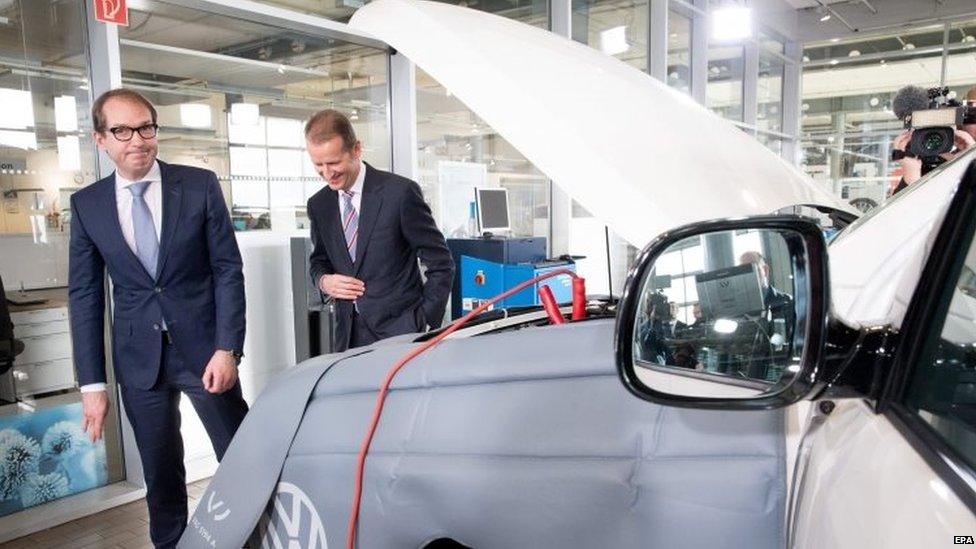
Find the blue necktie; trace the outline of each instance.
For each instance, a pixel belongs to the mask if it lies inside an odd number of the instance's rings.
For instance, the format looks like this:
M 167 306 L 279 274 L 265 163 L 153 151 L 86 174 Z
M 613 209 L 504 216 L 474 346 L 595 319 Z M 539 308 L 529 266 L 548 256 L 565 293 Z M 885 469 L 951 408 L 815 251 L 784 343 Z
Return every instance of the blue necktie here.
M 352 201 L 355 193 L 351 191 L 344 191 L 342 192 L 346 214 L 343 224 L 343 231 L 347 245 L 347 249 L 351 258 L 355 263 L 357 245 L 359 217 Z
M 152 214 L 144 198 L 144 194 L 151 181 L 140 181 L 127 186 L 132 195 L 132 218 L 136 248 L 136 256 L 154 280 L 156 275 L 159 245 Z

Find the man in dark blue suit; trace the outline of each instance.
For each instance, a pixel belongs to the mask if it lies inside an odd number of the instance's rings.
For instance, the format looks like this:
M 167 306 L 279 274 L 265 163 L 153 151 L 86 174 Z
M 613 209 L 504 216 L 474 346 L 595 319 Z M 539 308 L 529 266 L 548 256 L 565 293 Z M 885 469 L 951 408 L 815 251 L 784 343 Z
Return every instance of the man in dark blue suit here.
M 156 110 L 143 96 L 126 89 L 107 91 L 93 104 L 94 139 L 115 163 L 117 172 L 73 194 L 69 272 L 70 314 L 75 363 L 83 401 L 84 427 L 93 441 L 100 438 L 108 407 L 104 350 L 105 270 L 112 279 L 114 308 L 112 359 L 126 414 L 134 430 L 146 481 L 151 537 L 156 547 L 174 547 L 186 525 L 187 505 L 179 406 L 181 392 L 188 395 L 207 431 L 220 460 L 247 411 L 236 373 L 245 335 L 245 302 L 241 259 L 232 225 L 214 172 L 157 161 Z
M 311 161 L 328 185 L 308 200 L 308 211 L 314 248 L 310 258 L 310 276 L 323 293 L 335 299 L 337 306 L 336 351 L 367 345 L 380 339 L 440 326 L 451 290 L 454 268 L 452 257 L 417 184 L 409 179 L 376 169 L 361 160 L 362 148 L 347 117 L 336 110 L 326 110 L 313 115 L 304 131 Z M 424 282 L 418 266 L 418 258 L 426 268 Z

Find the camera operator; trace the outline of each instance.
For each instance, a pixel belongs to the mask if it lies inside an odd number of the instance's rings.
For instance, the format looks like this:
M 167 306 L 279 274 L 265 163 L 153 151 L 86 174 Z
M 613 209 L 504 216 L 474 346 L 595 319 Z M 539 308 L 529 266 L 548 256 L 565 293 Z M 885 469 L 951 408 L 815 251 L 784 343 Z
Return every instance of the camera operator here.
M 902 169 L 902 177 L 892 192 L 893 195 L 913 184 L 934 167 L 942 162 L 951 160 L 960 153 L 976 145 L 976 124 L 963 124 L 953 130 L 953 151 L 939 154 L 938 158 L 926 159 L 906 153 L 915 131 L 909 128 L 894 138 L 892 148 L 902 154 L 895 154 Z M 941 107 L 935 104 L 938 98 L 946 95 L 947 89 L 925 90 L 915 86 L 908 86 L 898 91 L 893 101 L 893 112 L 909 127 L 912 114 L 918 110 L 927 110 Z M 966 102 L 976 102 L 976 85 L 966 93 Z M 950 102 L 947 106 L 954 106 L 959 104 Z

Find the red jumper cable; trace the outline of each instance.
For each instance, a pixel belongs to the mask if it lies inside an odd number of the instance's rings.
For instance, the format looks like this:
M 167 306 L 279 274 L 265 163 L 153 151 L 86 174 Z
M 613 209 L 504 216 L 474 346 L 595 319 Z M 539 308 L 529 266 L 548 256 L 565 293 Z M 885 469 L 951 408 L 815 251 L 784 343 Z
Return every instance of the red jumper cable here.
M 557 269 L 528 280 L 480 305 L 465 316 L 455 321 L 446 329 L 436 336 L 412 349 L 397 362 L 387 373 L 380 387 L 372 418 L 358 454 L 353 501 L 347 534 L 347 549 L 355 549 L 359 514 L 361 502 L 365 461 L 382 413 L 389 387 L 398 372 L 409 362 L 459 329 L 471 319 L 489 308 L 496 303 L 517 293 L 538 282 L 561 275 L 570 276 L 573 280 L 573 307 L 572 320 L 579 320 L 585 318 L 585 281 L 574 272 L 568 269 Z M 548 286 L 541 286 L 539 290 L 546 311 L 553 323 L 563 323 L 565 320 L 555 304 L 555 300 Z M 549 306 L 555 307 L 555 314 L 550 311 Z M 549 304 L 544 292 L 548 293 Z M 558 316 L 559 322 L 554 320 Z

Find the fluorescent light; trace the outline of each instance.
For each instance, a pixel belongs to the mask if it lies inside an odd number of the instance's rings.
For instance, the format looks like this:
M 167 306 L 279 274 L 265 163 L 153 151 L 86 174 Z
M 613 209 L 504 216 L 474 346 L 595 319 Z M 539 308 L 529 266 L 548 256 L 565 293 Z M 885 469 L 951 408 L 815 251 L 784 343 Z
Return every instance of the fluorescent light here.
M 64 171 L 79 171 L 81 168 L 81 163 L 80 142 L 78 136 L 61 136 L 57 137 L 58 159 L 60 169 Z
M 714 322 L 713 329 L 715 332 L 723 334 L 730 334 L 735 332 L 738 326 L 737 322 L 733 320 L 724 318 L 719 318 Z
M 606 55 L 616 55 L 627 51 L 630 47 L 626 38 L 626 26 L 618 26 L 600 32 L 600 48 Z
M 752 33 L 751 14 L 751 9 L 746 7 L 736 6 L 730 6 L 711 11 L 712 23 L 712 39 L 719 41 L 729 41 L 741 39 L 749 37 Z
M 192 128 L 208 128 L 212 126 L 210 105 L 192 103 L 185 103 L 180 105 L 181 125 Z
M 77 121 L 78 117 L 76 101 L 74 96 L 64 95 L 54 98 L 55 114 L 56 130 L 60 132 L 74 132 L 78 131 L 78 125 Z
M 0 145 L 29 150 L 37 150 L 37 143 L 36 134 L 31 131 L 20 131 L 0 130 Z
M 259 107 L 257 104 L 245 103 L 233 103 L 231 106 L 231 123 L 239 126 L 243 125 L 252 126 L 259 124 L 260 117 L 259 112 Z
M 32 97 L 29 91 L 5 88 L 0 88 L 0 104 L 5 105 L 0 111 L 0 128 L 13 129 L 26 129 L 35 125 Z
M 825 22 L 831 19 L 831 15 L 828 11 L 827 13 L 820 17 L 820 21 L 823 22 Z

